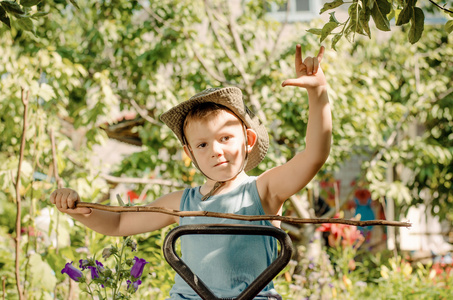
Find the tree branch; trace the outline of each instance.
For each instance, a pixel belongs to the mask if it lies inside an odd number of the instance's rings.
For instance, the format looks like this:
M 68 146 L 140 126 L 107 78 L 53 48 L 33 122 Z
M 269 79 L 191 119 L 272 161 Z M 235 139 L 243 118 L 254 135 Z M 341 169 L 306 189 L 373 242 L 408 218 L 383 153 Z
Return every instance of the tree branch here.
M 206 62 L 198 52 L 196 48 L 195 47 L 191 47 L 193 52 L 194 52 L 195 57 L 196 57 L 202 66 L 207 72 L 208 74 L 216 80 L 222 83 L 228 83 L 228 82 L 225 77 L 221 72 L 219 74 L 215 73 L 210 67 L 209 68 Z
M 134 99 L 132 99 L 129 101 L 134 108 L 141 117 L 152 124 L 161 126 L 162 124 L 150 117 L 149 118 L 148 112 L 146 109 L 142 109 Z
M 24 151 L 26 140 L 26 131 L 28 124 L 27 118 L 28 118 L 29 91 L 25 92 L 23 88 L 21 90 L 21 99 L 24 107 L 23 116 L 23 125 L 21 141 L 17 174 L 15 185 L 16 199 L 16 226 L 15 249 L 15 272 L 16 284 L 18 295 L 20 300 L 24 299 L 24 294 L 20 282 L 20 256 L 21 250 L 20 246 L 21 236 L 21 197 L 20 192 L 21 180 L 20 182 L 22 162 L 24 155 Z
M 258 69 L 258 71 L 253 79 L 252 78 L 251 85 L 253 86 L 257 80 L 258 80 L 261 75 L 263 70 L 267 70 L 272 60 L 270 59 L 275 56 L 277 45 L 279 45 L 280 39 L 282 36 L 288 22 L 289 10 L 289 4 L 286 11 L 285 18 L 285 19 L 281 26 L 270 52 L 270 56 L 266 58 L 266 62 Z
M 83 202 L 77 202 L 75 207 L 85 207 L 107 211 L 116 212 L 150 212 L 161 213 L 181 217 L 207 217 L 231 219 L 249 221 L 259 221 L 263 220 L 276 221 L 280 221 L 297 224 L 319 224 L 326 223 L 343 224 L 355 226 L 374 226 L 378 225 L 383 226 L 411 227 L 411 223 L 407 222 L 402 222 L 382 220 L 363 221 L 332 218 L 330 219 L 309 219 L 272 215 L 240 215 L 229 213 L 223 213 L 204 211 L 184 211 L 174 210 L 162 207 L 138 206 L 109 206 L 100 204 Z
M 192 46 L 192 43 L 188 43 L 195 56 L 198 60 L 207 73 L 216 80 L 224 84 L 230 84 L 221 72 L 215 72 L 215 70 L 209 67 L 206 62 L 198 52 L 197 48 Z M 140 1 L 143 8 L 149 15 L 157 21 L 163 24 L 163 25 L 176 31 L 182 31 L 187 40 L 191 38 L 189 34 L 181 29 L 176 29 L 171 26 L 167 21 L 162 18 L 151 9 L 145 5 Z M 155 30 L 160 34 L 162 34 L 158 27 L 155 27 Z
M 432 0 L 429 0 L 431 3 L 440 9 L 444 11 L 449 13 L 453 13 L 453 11 L 449 9 L 445 9 L 447 8 L 441 6 Z
M 63 187 L 63 184 L 61 179 L 59 176 L 57 161 L 56 149 L 55 142 L 54 131 L 52 128 L 50 132 L 51 144 L 52 155 L 53 169 L 54 177 L 55 177 L 58 189 Z
M 160 185 L 177 187 L 182 188 L 184 188 L 188 186 L 169 180 L 162 179 L 142 178 L 119 177 L 112 176 L 107 174 L 101 174 L 100 176 L 106 180 L 112 183 L 127 183 L 132 184 L 156 184 Z
M 229 17 L 228 20 L 227 28 L 229 29 L 230 33 L 233 38 L 236 48 L 237 51 L 241 58 L 245 58 L 245 53 L 243 45 L 238 33 L 236 29 L 236 23 L 231 12 L 230 7 L 228 2 L 227 4 Z
M 232 55 L 228 49 L 228 48 L 220 36 L 215 23 L 213 19 L 211 11 L 206 0 L 204 1 L 205 5 L 205 10 L 212 28 L 214 35 L 219 43 L 225 54 L 234 66 L 239 72 L 244 81 L 245 85 L 249 85 L 249 81 L 246 73 L 243 68 L 236 60 Z

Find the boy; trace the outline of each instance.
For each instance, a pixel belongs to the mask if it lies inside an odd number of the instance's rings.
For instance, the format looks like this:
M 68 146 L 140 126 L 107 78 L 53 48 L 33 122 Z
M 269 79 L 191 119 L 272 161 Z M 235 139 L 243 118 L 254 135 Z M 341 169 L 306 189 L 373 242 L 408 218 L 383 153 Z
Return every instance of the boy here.
M 265 156 L 268 146 L 268 135 L 263 125 L 243 104 L 241 91 L 234 87 L 205 90 L 164 113 L 161 118 L 175 133 L 194 164 L 206 177 L 206 182 L 200 187 L 174 192 L 162 197 L 148 205 L 184 211 L 200 210 L 249 215 L 279 215 L 285 200 L 302 189 L 314 177 L 329 155 L 330 150 L 332 123 L 325 76 L 319 65 L 325 52 L 323 46 L 316 57 L 308 57 L 302 60 L 301 47 L 297 44 L 295 64 L 297 78 L 285 80 L 282 84 L 306 88 L 309 98 L 309 118 L 306 137 L 306 149 L 296 155 L 284 165 L 273 168 L 256 177 L 248 177 L 245 172 L 257 166 Z M 257 236 L 248 237 L 228 236 L 194 236 L 181 238 L 183 260 L 218 297 L 236 297 L 273 261 L 277 254 L 277 246 L 274 238 Z M 60 189 L 53 192 L 50 199 L 60 211 L 68 214 L 88 227 L 102 234 L 117 236 L 127 236 L 156 230 L 174 223 L 184 224 L 205 223 L 244 223 L 243 221 L 206 218 L 179 218 L 165 214 L 138 212 L 116 213 L 87 208 L 73 208 L 75 202 L 80 200 L 78 194 L 70 189 Z M 196 293 L 177 275 L 170 295 L 171 299 L 199 299 Z M 272 282 L 254 299 L 281 299 L 274 289 Z M 261 221 L 257 224 L 279 226 L 278 222 Z

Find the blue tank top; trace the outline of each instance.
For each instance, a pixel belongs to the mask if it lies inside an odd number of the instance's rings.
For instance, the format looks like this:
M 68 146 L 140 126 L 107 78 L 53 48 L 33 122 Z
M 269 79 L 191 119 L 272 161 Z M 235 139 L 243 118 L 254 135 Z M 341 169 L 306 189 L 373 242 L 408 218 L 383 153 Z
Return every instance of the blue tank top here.
M 217 297 L 222 298 L 236 297 L 275 260 L 278 254 L 277 242 L 275 238 L 266 236 L 218 235 L 183 235 L 181 239 L 181 258 L 190 268 L 207 286 Z M 247 215 L 265 215 L 256 186 L 256 177 L 247 177 L 239 186 L 226 194 L 214 195 L 204 201 L 200 201 L 202 197 L 198 187 L 185 190 L 181 199 L 180 211 L 206 211 Z M 179 225 L 198 224 L 249 224 L 273 226 L 270 221 L 256 221 L 252 222 L 246 221 L 206 217 L 182 217 Z M 176 300 L 201 299 L 190 286 L 177 274 L 175 278 L 175 283 L 170 292 L 170 300 Z M 267 299 L 271 297 L 280 298 L 271 281 L 255 299 Z

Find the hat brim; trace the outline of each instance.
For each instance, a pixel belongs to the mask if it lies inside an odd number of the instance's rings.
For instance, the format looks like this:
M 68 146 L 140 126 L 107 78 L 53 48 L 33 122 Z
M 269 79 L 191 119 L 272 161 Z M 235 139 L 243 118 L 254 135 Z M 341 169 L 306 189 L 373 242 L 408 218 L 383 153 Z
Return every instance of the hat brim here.
M 190 110 L 201 103 L 210 102 L 216 103 L 224 106 L 231 110 L 247 127 L 254 130 L 257 134 L 257 141 L 248 156 L 247 164 L 244 169 L 247 172 L 256 167 L 264 158 L 267 152 L 269 145 L 269 139 L 267 131 L 265 127 L 262 123 L 246 106 L 242 98 L 242 93 L 240 89 L 235 87 L 228 87 L 224 88 L 213 88 L 205 90 L 195 95 L 188 100 L 181 103 L 162 114 L 160 118 L 175 134 L 184 146 L 184 135 L 183 128 L 185 119 Z

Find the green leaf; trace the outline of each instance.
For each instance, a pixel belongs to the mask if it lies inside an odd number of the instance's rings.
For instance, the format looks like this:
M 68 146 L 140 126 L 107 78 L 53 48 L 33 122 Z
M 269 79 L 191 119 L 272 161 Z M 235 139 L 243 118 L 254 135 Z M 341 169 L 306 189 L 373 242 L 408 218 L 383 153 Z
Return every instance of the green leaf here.
M 120 195 L 118 194 L 116 195 L 119 205 L 121 206 L 125 206 L 125 204 L 122 199 Z
M 415 1 L 413 0 L 408 0 L 408 1 L 403 9 L 398 16 L 396 23 L 397 26 L 400 26 L 404 24 L 407 24 L 410 20 L 412 18 L 415 5 Z
M 334 22 L 338 24 L 340 24 L 340 23 L 335 16 L 335 12 L 331 12 L 333 13 L 328 13 L 330 14 L 329 21 L 330 22 Z
M 37 95 L 47 102 L 56 97 L 56 95 L 52 87 L 49 85 L 45 83 L 41 83 L 43 84 L 40 84 L 39 88 L 37 91 Z
M 312 29 L 308 29 L 307 32 L 317 35 L 322 35 L 322 29 L 316 28 L 310 28 Z
M 390 23 L 387 17 L 387 14 L 390 13 L 391 9 L 391 4 L 386 0 L 374 0 L 375 4 L 374 4 L 372 9 L 371 10 L 371 14 L 377 28 L 383 31 L 390 31 Z
M 40 3 L 42 1 L 40 0 L 21 0 L 20 3 L 23 6 L 27 7 L 31 7 L 36 5 Z
M 360 6 L 356 3 L 355 3 L 350 6 L 348 11 L 349 13 L 350 20 L 348 25 L 344 32 L 345 32 L 347 38 L 351 40 L 353 40 L 355 35 L 355 33 L 364 34 L 362 26 L 359 19 L 359 14 L 362 10 Z M 350 35 L 352 33 L 354 33 L 351 39 Z
M 30 255 L 29 262 L 29 270 L 31 277 L 31 282 L 35 288 L 43 289 L 47 291 L 53 291 L 54 288 L 57 281 L 53 271 L 47 262 L 44 262 L 39 254 L 34 253 Z
M 41 17 L 45 16 L 49 14 L 49 12 L 39 11 L 41 12 L 36 12 L 35 14 L 31 15 L 31 18 L 36 19 L 36 20 Z
M 424 14 L 421 8 L 415 7 L 414 10 L 414 14 L 411 19 L 411 26 L 409 32 L 409 40 L 411 44 L 413 44 L 417 42 L 421 37 L 424 29 Z
M 0 7 L 0 21 L 2 22 L 10 28 L 11 28 L 10 20 L 5 10 L 1 5 Z
M 29 32 L 35 33 L 35 30 L 34 25 L 32 21 L 29 17 L 25 18 L 19 18 L 16 23 L 19 27 L 20 28 L 26 31 L 31 31 Z
M 452 33 L 453 31 L 453 20 L 449 20 L 445 25 L 445 29 L 447 33 Z
M 321 42 L 336 28 L 340 25 L 334 22 L 328 22 L 323 26 L 320 41 Z
M 336 46 L 336 45 L 343 35 L 343 33 L 339 33 L 335 35 L 332 39 L 332 48 L 336 51 L 337 51 Z
M 370 15 L 370 11 L 365 7 L 361 9 L 359 13 L 359 23 L 361 26 L 363 30 L 370 39 L 371 37 L 371 33 L 369 25 Z
M 325 3 L 321 10 L 319 14 L 321 14 L 328 10 L 330 10 L 340 6 L 344 4 L 343 0 L 336 0 L 334 1 L 329 3 Z
M 0 1 L 1 6 L 8 12 L 14 14 L 25 14 L 25 13 L 24 9 L 23 11 L 20 5 L 14 1 L 2 1 L 1 3 Z

